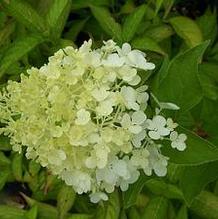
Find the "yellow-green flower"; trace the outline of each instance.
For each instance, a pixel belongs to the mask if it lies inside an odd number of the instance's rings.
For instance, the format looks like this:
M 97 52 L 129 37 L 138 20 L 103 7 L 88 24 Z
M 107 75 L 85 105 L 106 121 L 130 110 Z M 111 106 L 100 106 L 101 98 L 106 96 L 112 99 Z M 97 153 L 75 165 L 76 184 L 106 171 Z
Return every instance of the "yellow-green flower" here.
M 49 58 L 49 62 L 40 68 L 31 68 L 26 73 L 21 75 L 21 82 L 15 82 L 9 81 L 7 87 L 0 95 L 0 109 L 1 123 L 5 125 L 0 131 L 10 137 L 13 150 L 18 151 L 24 150 L 27 159 L 33 159 L 62 179 L 79 194 L 90 192 L 91 201 L 107 200 L 107 196 L 104 192 L 110 193 L 114 191 L 115 187 L 119 187 L 124 191 L 128 189 L 129 184 L 133 183 L 138 179 L 141 168 L 148 176 L 154 171 L 157 175 L 162 176 L 166 174 L 167 160 L 161 153 L 159 144 L 163 137 L 173 141 L 171 146 L 179 150 L 185 149 L 185 135 L 177 135 L 178 139 L 172 137 L 175 126 L 172 120 L 167 120 L 161 115 L 157 115 L 161 110 L 154 112 L 152 118 L 147 118 L 146 109 L 149 96 L 146 85 L 138 86 L 141 80 L 137 70 L 150 70 L 155 67 L 153 63 L 147 62 L 145 54 L 138 50 L 132 50 L 130 45 L 126 43 L 120 48 L 111 40 L 105 42 L 101 48 L 93 50 L 91 39 L 78 49 L 67 47 L 56 52 L 53 56 Z M 158 144 L 154 141 L 158 140 Z

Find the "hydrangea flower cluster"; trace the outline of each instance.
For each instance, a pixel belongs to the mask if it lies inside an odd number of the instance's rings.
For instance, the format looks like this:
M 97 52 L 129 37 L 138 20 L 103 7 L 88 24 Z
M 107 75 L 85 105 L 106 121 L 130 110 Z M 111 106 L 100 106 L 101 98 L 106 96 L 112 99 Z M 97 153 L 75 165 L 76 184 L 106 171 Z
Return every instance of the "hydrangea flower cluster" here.
M 185 149 L 186 136 L 175 131 L 177 124 L 173 122 L 171 118 L 166 119 L 161 114 L 161 109 L 157 110 L 148 118 L 146 111 L 150 96 L 145 85 L 139 85 L 141 81 L 138 71 L 151 70 L 155 68 L 155 64 L 148 62 L 145 58 L 145 54 L 138 50 L 132 50 L 129 44 L 125 43 L 120 47 L 112 40 L 106 41 L 100 49 L 91 49 L 92 41 L 88 40 L 78 49 L 67 47 L 58 51 L 50 58 L 48 63 L 39 69 L 35 68 L 28 69 L 27 74 L 22 74 L 20 82 L 9 81 L 7 86 L 0 96 L 0 109 L 1 123 L 6 124 L 0 131 L 10 137 L 13 150 L 19 152 L 24 148 L 27 159 L 33 159 L 62 179 L 79 194 L 90 193 L 90 200 L 95 203 L 101 200 L 108 200 L 107 193 L 112 193 L 117 186 L 123 191 L 127 190 L 129 185 L 136 181 L 143 170 L 146 175 L 154 173 L 159 176 L 166 176 L 168 158 L 161 154 L 161 140 L 170 140 L 173 148 L 181 151 Z M 177 106 L 167 103 L 160 103 L 168 108 Z

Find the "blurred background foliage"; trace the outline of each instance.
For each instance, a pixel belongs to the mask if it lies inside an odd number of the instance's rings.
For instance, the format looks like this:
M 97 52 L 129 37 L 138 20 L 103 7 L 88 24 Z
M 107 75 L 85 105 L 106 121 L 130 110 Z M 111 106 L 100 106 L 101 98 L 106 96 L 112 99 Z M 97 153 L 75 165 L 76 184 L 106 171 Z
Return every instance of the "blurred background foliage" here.
M 156 64 L 155 72 L 142 72 L 143 83 L 149 84 L 153 93 L 161 100 L 170 100 L 181 107 L 180 111 L 169 115 L 184 128 L 188 129 L 197 135 L 188 134 L 190 147 L 184 155 L 165 149 L 164 153 L 171 158 L 168 174 L 165 178 L 143 177 L 126 192 L 122 195 L 118 191 L 111 195 L 109 202 L 96 205 L 91 204 L 87 196 L 76 196 L 72 190 L 33 161 L 29 161 L 21 154 L 12 153 L 8 137 L 0 136 L 0 219 L 86 219 L 90 218 L 115 219 L 183 219 L 218 218 L 218 149 L 218 53 L 217 14 L 218 2 L 214 0 L 119 0 L 6 0 L 0 0 L 0 84 L 1 88 L 5 86 L 8 80 L 20 80 L 20 75 L 32 66 L 39 67 L 46 63 L 49 56 L 59 49 L 68 46 L 80 46 L 84 40 L 92 39 L 95 47 L 101 45 L 103 40 L 113 39 L 120 45 L 125 42 L 129 42 L 134 48 L 144 51 L 152 62 Z

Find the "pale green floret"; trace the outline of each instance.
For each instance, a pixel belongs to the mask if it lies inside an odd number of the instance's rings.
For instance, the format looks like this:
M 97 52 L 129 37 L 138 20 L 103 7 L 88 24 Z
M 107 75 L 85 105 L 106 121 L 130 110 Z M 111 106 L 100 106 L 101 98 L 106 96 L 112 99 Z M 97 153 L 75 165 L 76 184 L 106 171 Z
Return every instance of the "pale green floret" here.
M 178 128 L 178 124 L 173 122 L 174 121 L 170 118 L 168 118 L 167 121 L 167 128 L 171 131 L 173 131 L 177 126 Z
M 176 148 L 177 150 L 181 151 L 185 150 L 186 146 L 185 142 L 187 138 L 188 137 L 184 134 L 179 134 L 175 131 L 171 132 L 170 136 L 170 140 L 173 142 L 171 144 L 172 148 Z
M 130 45 L 125 42 L 120 49 L 113 40 L 106 41 L 100 49 L 92 50 L 92 41 L 88 40 L 78 49 L 67 47 L 56 52 L 53 56 L 49 58 L 49 62 L 39 69 L 35 68 L 29 69 L 26 74 L 22 74 L 20 83 L 9 81 L 7 87 L 0 94 L 0 120 L 3 125 L 0 132 L 10 137 L 13 150 L 19 152 L 23 150 L 27 158 L 35 160 L 63 180 L 79 194 L 91 192 L 90 198 L 93 203 L 108 199 L 106 194 L 114 191 L 115 187 L 120 187 L 122 191 L 126 191 L 131 183 L 136 182 L 142 169 L 146 175 L 151 175 L 153 171 L 159 176 L 164 176 L 167 172 L 167 162 L 168 158 L 162 155 L 159 144 L 163 138 L 172 141 L 171 146 L 181 151 L 185 149 L 186 136 L 173 131 L 177 125 L 170 119 L 166 119 L 160 114 L 161 108 L 148 119 L 146 113 L 149 96 L 146 85 L 138 86 L 141 80 L 137 70 L 150 70 L 155 67 L 153 63 L 147 62 L 145 54 L 138 50 L 132 50 Z M 176 106 L 167 102 L 167 108 Z
M 81 110 L 77 111 L 76 115 L 77 117 L 75 121 L 75 124 L 78 125 L 85 125 L 89 122 L 91 118 L 90 117 L 90 113 L 84 109 L 79 109 Z
M 98 192 L 91 194 L 90 197 L 91 202 L 96 203 L 97 203 L 101 200 L 106 201 L 108 200 L 108 197 L 105 193 L 101 192 Z
M 154 116 L 152 120 L 148 119 L 147 121 L 148 125 L 148 129 L 150 130 L 148 133 L 149 137 L 155 140 L 157 140 L 163 137 L 164 136 L 166 136 L 170 134 L 170 130 L 166 127 L 167 122 L 165 118 L 163 116 L 157 115 L 155 116 Z

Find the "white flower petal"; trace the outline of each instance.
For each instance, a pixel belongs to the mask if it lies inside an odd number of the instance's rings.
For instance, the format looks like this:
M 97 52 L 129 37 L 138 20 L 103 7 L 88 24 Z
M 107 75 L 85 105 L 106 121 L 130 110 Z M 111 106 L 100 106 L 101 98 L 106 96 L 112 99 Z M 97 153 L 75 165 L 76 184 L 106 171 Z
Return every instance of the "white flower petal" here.
M 124 86 L 122 87 L 120 92 L 122 97 L 123 97 L 124 103 L 126 105 L 127 109 L 130 109 L 139 110 L 139 106 L 136 102 L 136 97 L 137 93 L 136 92 L 133 88 L 128 86 L 129 87 Z
M 182 141 L 183 142 L 187 140 L 187 136 L 184 134 L 180 134 L 178 137 L 179 141 Z
M 75 120 L 75 124 L 80 125 L 85 125 L 89 122 L 91 118 L 90 117 L 90 113 L 84 109 L 80 109 L 77 113 L 77 119 Z
M 148 99 L 149 99 L 149 97 L 148 93 L 144 92 L 145 93 L 141 93 L 137 94 L 137 102 L 140 103 L 147 103 Z
M 165 166 L 156 166 L 154 169 L 155 174 L 158 176 L 162 177 L 166 175 L 167 173 L 167 167 Z
M 178 137 L 178 133 L 176 131 L 172 131 L 174 132 L 171 132 L 170 136 L 170 140 L 173 141 L 175 141 Z
M 148 86 L 147 85 L 143 85 L 139 87 L 135 90 L 140 93 L 142 92 L 145 92 L 148 88 Z
M 175 104 L 167 102 L 159 102 L 159 104 L 160 108 L 164 109 L 175 110 L 179 110 L 180 108 Z
M 142 131 L 142 127 L 138 125 L 133 125 L 129 127 L 129 131 L 134 134 L 137 134 L 141 132 Z
M 121 67 L 124 63 L 124 59 L 123 59 L 118 56 L 119 55 L 115 53 L 113 54 L 108 55 L 107 59 L 102 61 L 102 63 L 104 66 L 111 67 Z
M 153 131 L 149 131 L 148 133 L 149 137 L 155 140 L 157 140 L 161 138 L 160 134 L 157 132 Z
M 131 125 L 131 120 L 129 114 L 125 113 L 123 116 L 122 121 L 121 119 L 121 124 L 123 128 L 129 128 Z
M 106 116 L 110 115 L 113 111 L 113 103 L 111 101 L 107 100 L 106 100 L 102 102 L 101 101 L 98 107 L 96 107 L 96 112 L 97 110 L 98 115 L 102 116 Z
M 131 50 L 131 47 L 129 43 L 124 43 L 122 46 L 122 53 L 123 55 L 127 55 Z
M 152 120 L 148 119 L 147 119 L 146 123 L 146 127 L 150 130 L 155 130 L 156 128 L 156 126 L 154 125 L 156 125 Z
M 133 77 L 131 81 L 128 81 L 128 85 L 129 84 L 133 86 L 135 86 L 140 83 L 141 79 L 142 78 L 138 75 L 137 75 Z
M 98 101 L 100 101 L 98 102 L 102 101 L 108 97 L 110 93 L 105 87 L 101 87 L 99 88 L 95 88 L 91 93 L 94 98 Z
M 157 127 L 162 127 L 166 125 L 166 119 L 162 116 L 158 115 L 153 118 L 153 122 L 155 123 Z
M 153 70 L 155 67 L 156 66 L 152 63 L 147 62 L 145 58 L 144 57 L 143 53 L 137 50 L 131 50 L 133 51 L 129 52 L 127 56 L 130 61 L 131 65 L 144 70 Z
M 143 140 L 144 140 L 146 136 L 146 132 L 147 131 L 143 130 L 141 132 L 135 135 L 134 136 L 132 140 L 132 144 L 137 148 L 139 148 L 141 145 Z
M 95 192 L 97 193 L 93 193 L 89 195 L 91 203 L 92 202 L 93 203 L 97 203 L 101 200 L 106 201 L 108 200 L 108 197 L 105 193 L 101 192 Z
M 170 130 L 164 127 L 160 127 L 158 130 L 159 134 L 162 136 L 166 136 L 170 134 Z
M 135 124 L 142 124 L 147 118 L 147 117 L 144 112 L 140 111 L 137 111 L 133 113 L 131 117 L 132 118 L 132 122 Z

